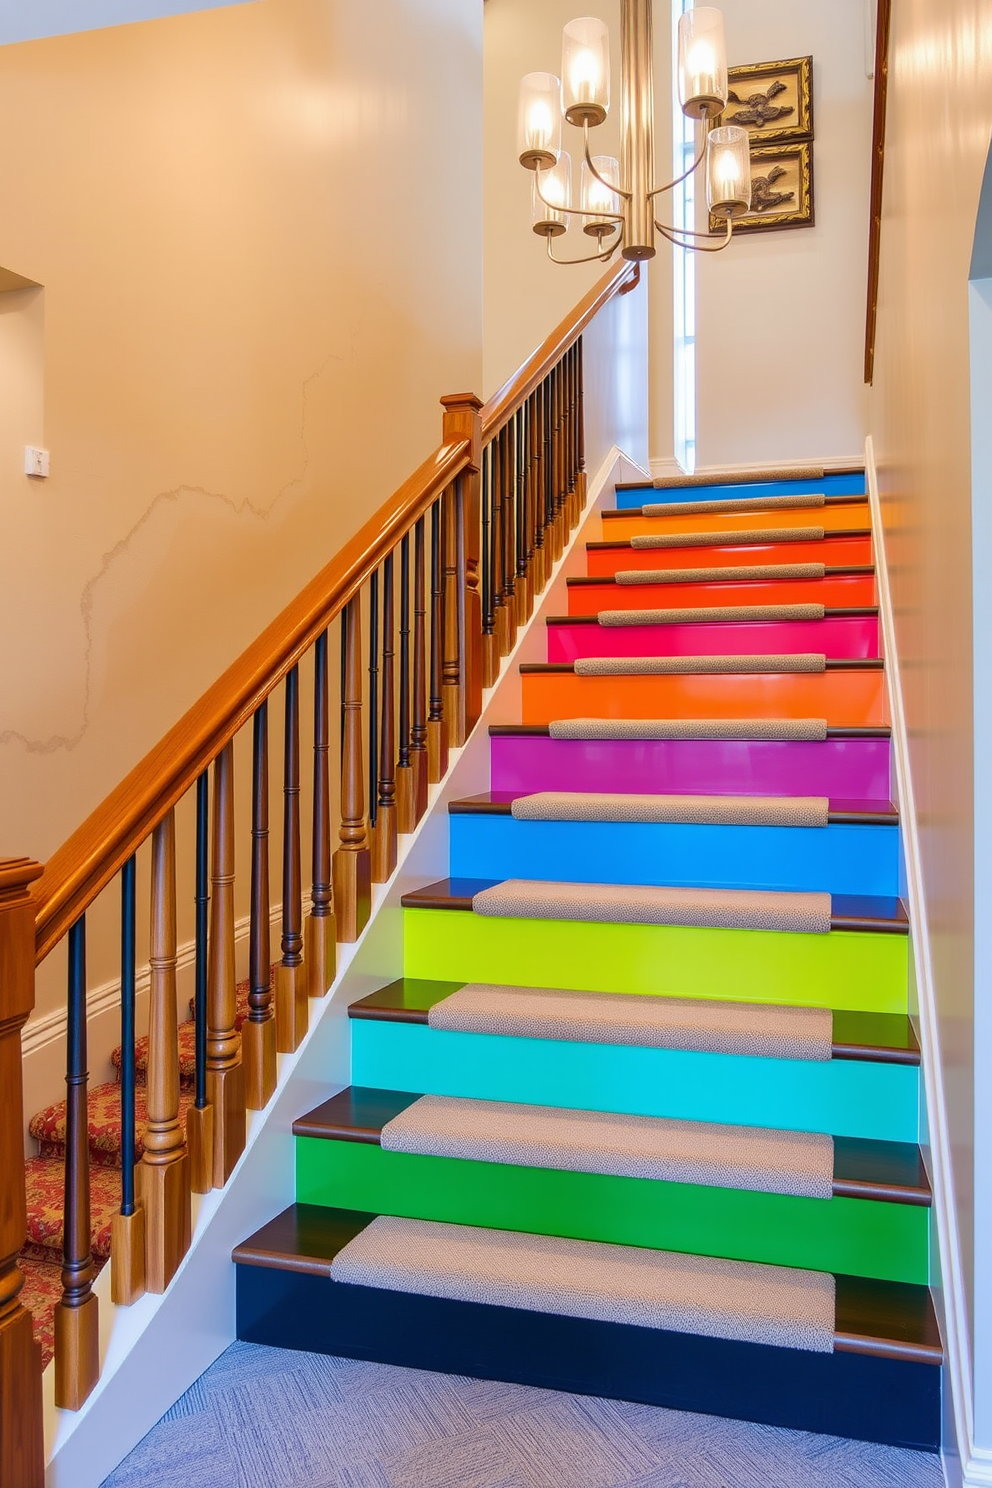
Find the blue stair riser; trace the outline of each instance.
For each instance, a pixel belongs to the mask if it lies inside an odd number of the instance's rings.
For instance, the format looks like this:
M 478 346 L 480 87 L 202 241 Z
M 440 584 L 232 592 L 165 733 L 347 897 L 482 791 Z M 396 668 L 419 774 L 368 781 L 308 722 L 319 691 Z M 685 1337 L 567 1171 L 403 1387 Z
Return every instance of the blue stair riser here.
M 915 1066 L 844 1060 L 808 1062 L 438 1031 L 423 1024 L 379 1020 L 351 1019 L 352 1080 L 355 1085 L 481 1099 L 796 1130 L 823 1131 L 837 1136 L 914 1143 L 919 1141 L 919 1071 Z
M 616 491 L 616 507 L 620 510 L 636 509 L 648 504 L 661 504 L 816 493 L 832 496 L 865 494 L 865 478 L 863 473 L 825 475 L 817 480 L 775 481 L 709 485 L 696 487 L 675 487 L 659 489 L 649 485 Z M 811 511 L 810 521 L 815 519 Z
M 244 1341 L 663 1406 L 932 1451 L 938 1450 L 940 1435 L 940 1370 L 932 1365 L 840 1352 L 823 1354 L 751 1344 L 341 1284 L 319 1276 L 239 1264 L 237 1271 L 237 1337 Z
M 824 891 L 838 894 L 896 896 L 899 891 L 899 836 L 897 826 L 838 823 L 822 828 L 748 827 L 586 822 L 519 821 L 507 815 L 458 813 L 450 816 L 450 876 L 493 879 L 516 878 L 707 887 Z

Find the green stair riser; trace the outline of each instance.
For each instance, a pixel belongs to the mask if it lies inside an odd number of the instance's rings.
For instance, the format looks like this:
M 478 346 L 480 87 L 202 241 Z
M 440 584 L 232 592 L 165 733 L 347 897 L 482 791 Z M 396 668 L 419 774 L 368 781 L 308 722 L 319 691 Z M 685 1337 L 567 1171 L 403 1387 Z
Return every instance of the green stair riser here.
M 809 1005 L 838 1009 L 906 1014 L 908 938 L 900 934 L 847 932 L 813 935 L 778 932 L 487 917 L 470 912 L 412 908 L 404 911 L 404 968 L 405 976 L 587 990 Z
M 836 1135 L 916 1144 L 919 1139 L 919 1076 L 918 1067 L 843 1060 L 812 1062 L 751 1058 L 720 1054 L 445 1032 L 420 1024 L 354 1018 L 351 1022 L 352 1082 L 363 1086 L 584 1109 L 826 1132 Z
M 927 1284 L 929 1209 L 919 1206 L 840 1198 L 819 1200 L 690 1185 L 389 1152 L 373 1144 L 299 1137 L 297 1141 L 297 1202 L 527 1232 L 549 1234 Z

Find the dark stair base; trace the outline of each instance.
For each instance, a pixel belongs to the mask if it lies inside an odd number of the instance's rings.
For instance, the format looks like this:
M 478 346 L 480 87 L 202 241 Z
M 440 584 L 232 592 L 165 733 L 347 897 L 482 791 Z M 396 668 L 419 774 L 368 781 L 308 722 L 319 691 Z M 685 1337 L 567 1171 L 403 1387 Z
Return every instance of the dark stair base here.
M 270 1264 L 237 1265 L 237 1337 L 247 1342 L 630 1401 L 933 1452 L 940 1450 L 941 1370 L 933 1364 L 844 1352 L 819 1354 L 335 1283 L 319 1272 L 281 1269 Z

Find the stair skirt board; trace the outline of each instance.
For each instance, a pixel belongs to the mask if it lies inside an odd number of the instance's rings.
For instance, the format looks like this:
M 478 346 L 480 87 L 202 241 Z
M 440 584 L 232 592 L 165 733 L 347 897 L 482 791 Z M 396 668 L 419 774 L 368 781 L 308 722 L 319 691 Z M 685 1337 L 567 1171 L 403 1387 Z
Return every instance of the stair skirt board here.
M 923 1285 L 928 1284 L 929 1209 L 922 1205 L 842 1197 L 817 1199 L 682 1183 L 386 1151 L 376 1143 L 297 1137 L 297 1197 L 300 1202 L 455 1223 L 820 1270 Z
M 738 578 L 744 577 L 741 570 L 753 563 L 763 570 L 781 565 L 784 570 L 781 574 L 761 571 L 757 578 L 799 578 L 816 576 L 788 571 L 809 564 L 824 564 L 828 567 L 855 567 L 872 564 L 872 538 L 866 533 L 862 535 L 832 534 L 813 539 L 774 541 L 771 534 L 764 538 L 730 537 L 722 545 L 712 542 L 708 536 L 697 546 L 681 546 L 673 536 L 669 547 L 664 539 L 656 539 L 652 536 L 631 539 L 631 545 L 588 545 L 586 573 L 590 577 L 608 577 L 623 571 L 646 570 L 733 570 Z M 719 577 L 715 572 L 705 577 Z
M 630 608 L 702 607 L 729 605 L 796 603 L 818 602 L 828 608 L 856 608 L 875 606 L 876 600 L 874 572 L 859 571 L 855 573 L 833 572 L 822 578 L 729 580 L 726 576 L 710 582 L 647 583 L 639 573 L 637 584 L 619 584 L 609 579 L 571 580 L 567 583 L 568 615 L 596 615 L 603 609 Z
M 727 740 L 610 740 L 566 741 L 539 734 L 493 734 L 490 739 L 492 791 L 522 793 L 546 789 L 659 791 L 810 794 L 823 793 L 830 797 L 889 803 L 891 796 L 890 740 L 886 737 L 834 737 L 821 742 L 790 742 Z
M 533 986 L 567 985 L 580 990 L 685 996 L 781 1003 L 903 1014 L 907 1011 L 908 940 L 905 935 L 833 931 L 823 936 L 781 932 L 501 918 L 426 909 L 404 910 L 404 975 L 462 982 L 522 983 Z
M 661 483 L 620 483 L 616 489 L 616 504 L 618 509 L 640 508 L 646 503 L 660 506 L 692 500 L 737 500 L 747 497 L 771 497 L 804 494 L 822 494 L 828 498 L 847 496 L 864 498 L 866 488 L 864 472 L 838 473 L 819 474 L 814 477 L 775 475 L 770 478 L 760 478 L 761 473 L 743 474 L 737 479 L 725 478 L 713 480 L 699 476 L 668 485 Z
M 444 1031 L 411 1022 L 352 1019 L 352 1080 L 363 1086 L 530 1103 L 697 1120 L 737 1122 L 787 1129 L 823 1130 L 839 1136 L 916 1144 L 919 1139 L 919 1071 L 914 1065 L 838 1059 L 814 1062 Z
M 453 877 L 505 879 L 531 874 L 544 879 L 564 878 L 615 881 L 721 888 L 739 887 L 768 890 L 824 890 L 839 894 L 895 895 L 899 885 L 899 827 L 836 823 L 823 828 L 545 821 L 522 821 L 509 815 L 465 813 L 450 816 L 450 871 Z
M 659 623 L 604 622 L 602 616 L 652 615 L 664 612 L 614 609 L 601 611 L 598 624 L 556 623 L 547 627 L 547 660 L 551 663 L 570 663 L 582 657 L 617 656 L 633 657 L 723 654 L 766 654 L 775 650 L 786 652 L 819 651 L 831 658 L 873 659 L 878 657 L 878 621 L 870 616 L 843 617 L 818 620 L 769 621 L 753 620 Z
M 884 672 L 880 670 L 830 670 L 806 673 L 690 673 L 679 675 L 579 676 L 570 671 L 521 670 L 522 722 L 529 726 L 571 717 L 735 719 L 751 717 L 825 718 L 830 727 L 882 725 L 888 722 Z
M 935 1452 L 940 1440 L 940 1371 L 933 1362 L 844 1351 L 817 1353 L 517 1309 L 332 1282 L 324 1255 L 304 1262 L 306 1269 L 284 1269 L 277 1254 L 256 1263 L 237 1265 L 237 1334 L 246 1341 L 632 1401 L 862 1439 Z M 372 1216 L 342 1214 L 342 1238 L 357 1232 Z M 838 1282 L 838 1307 L 840 1312 L 848 1284 Z

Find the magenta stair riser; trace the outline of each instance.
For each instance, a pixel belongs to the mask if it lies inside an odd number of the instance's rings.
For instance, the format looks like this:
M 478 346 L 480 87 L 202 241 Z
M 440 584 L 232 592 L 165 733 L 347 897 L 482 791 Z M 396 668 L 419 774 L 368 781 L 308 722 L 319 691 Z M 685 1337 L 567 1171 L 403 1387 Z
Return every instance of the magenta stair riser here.
M 554 663 L 566 663 L 582 657 L 603 656 L 630 657 L 650 656 L 775 654 L 814 652 L 833 658 L 874 658 L 878 656 L 878 622 L 876 617 L 854 617 L 802 622 L 721 623 L 629 626 L 574 625 L 548 625 L 547 661 Z
M 888 804 L 891 796 L 889 738 L 842 738 L 822 742 L 710 741 L 565 741 L 530 735 L 507 735 L 491 737 L 491 789 L 498 792 L 573 791 L 609 791 L 731 794 L 810 795 Z

